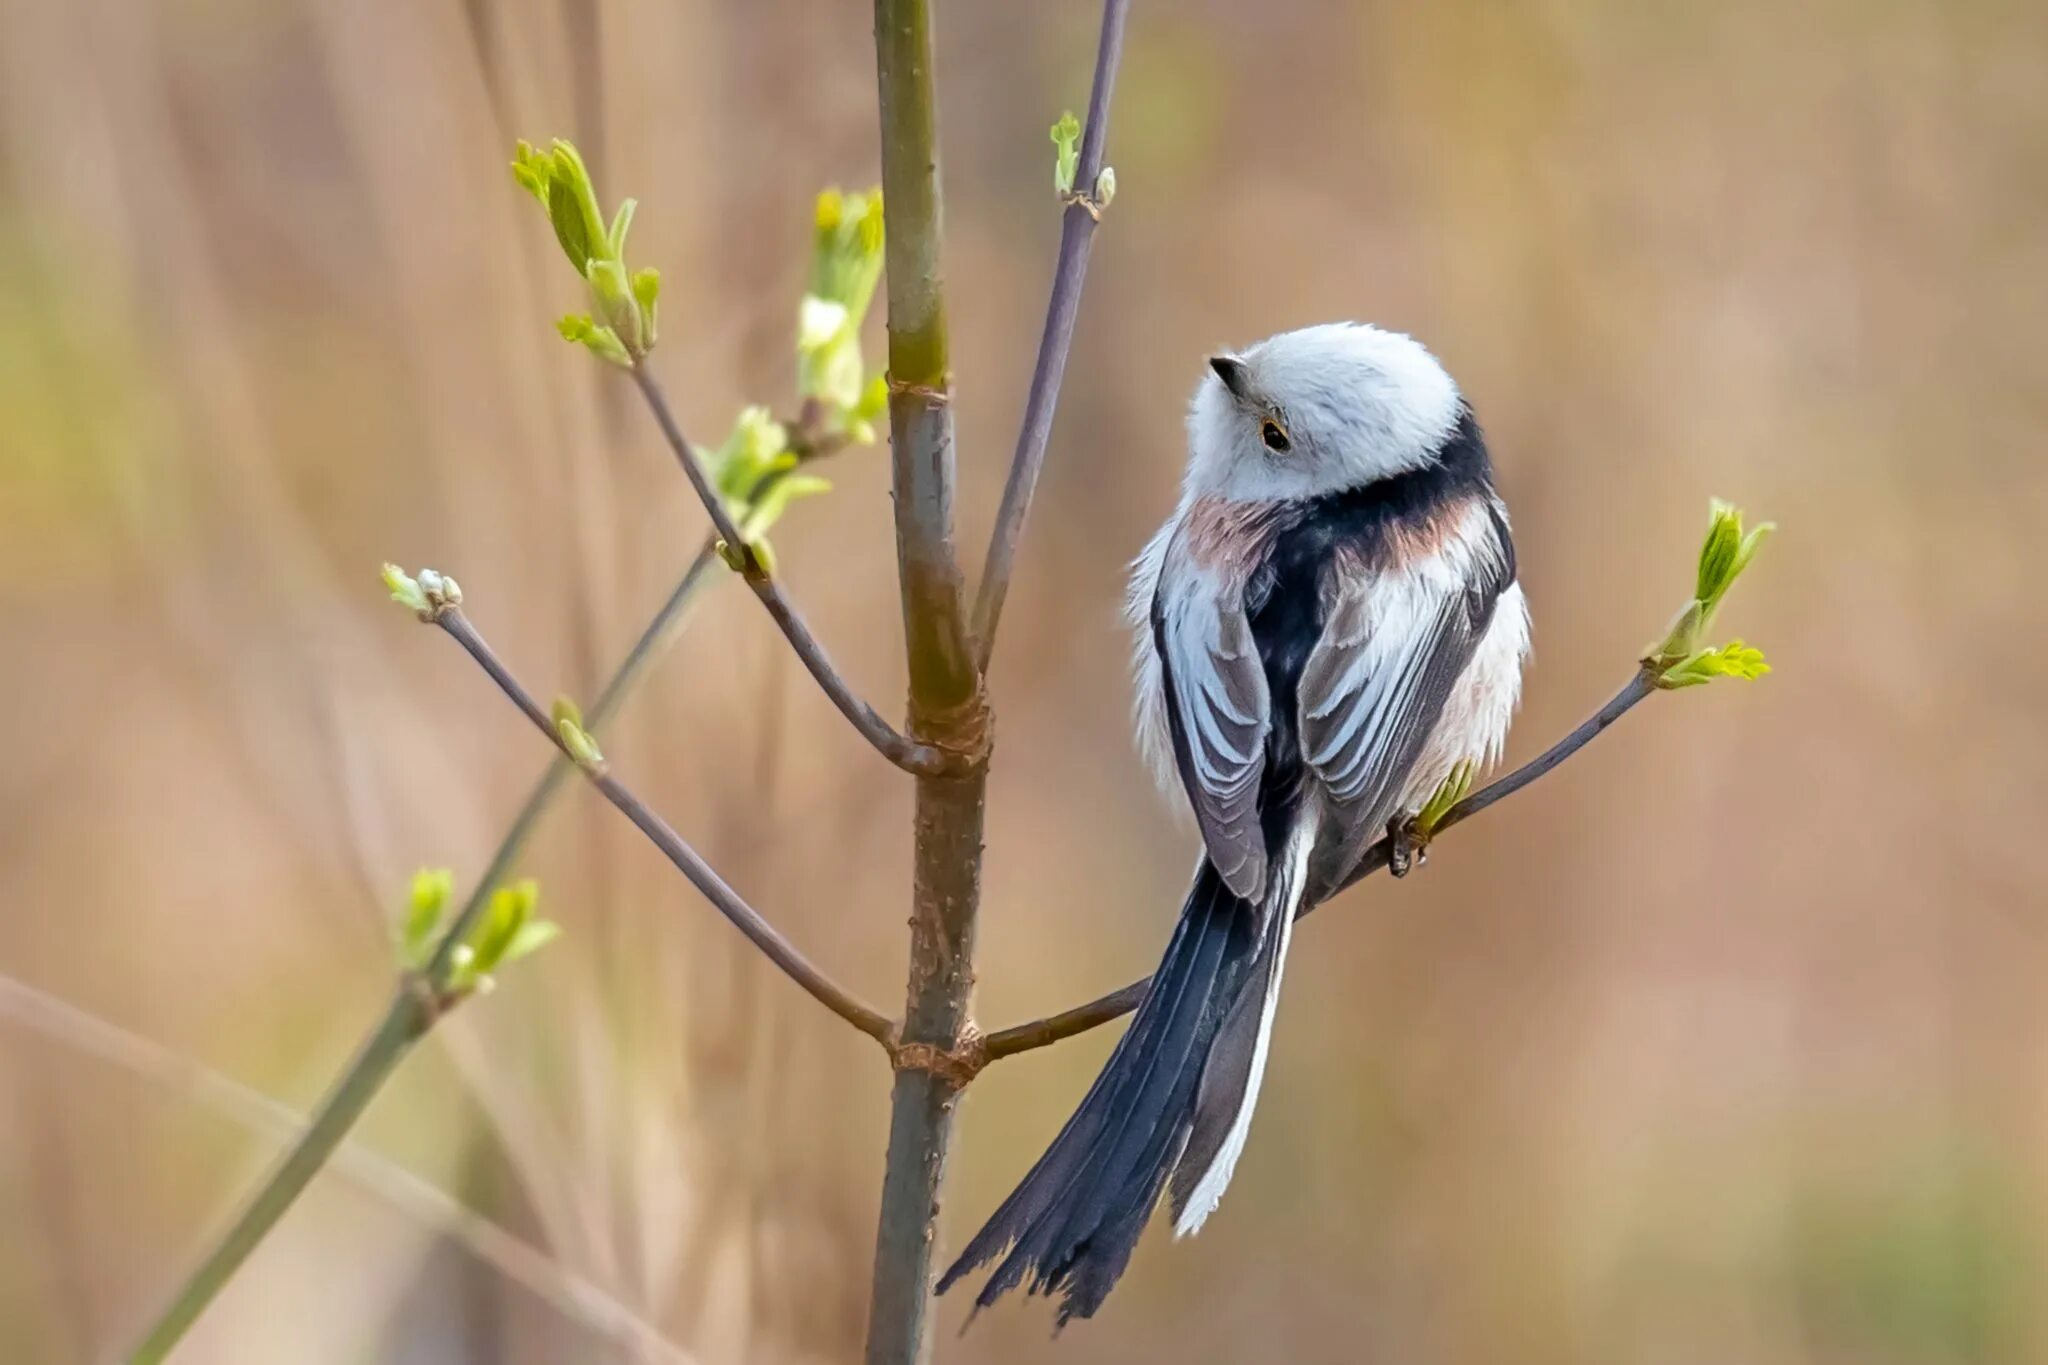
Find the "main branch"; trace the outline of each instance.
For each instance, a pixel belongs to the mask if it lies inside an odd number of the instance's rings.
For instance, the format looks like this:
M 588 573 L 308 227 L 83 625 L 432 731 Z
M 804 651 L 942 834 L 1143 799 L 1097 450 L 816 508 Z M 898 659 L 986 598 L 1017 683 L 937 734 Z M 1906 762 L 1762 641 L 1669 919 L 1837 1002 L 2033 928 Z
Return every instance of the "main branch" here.
M 913 1365 L 929 1354 L 932 1269 L 938 1210 L 958 1078 L 941 1065 L 915 1063 L 953 1052 L 968 1022 L 974 929 L 979 900 L 989 721 L 971 642 L 953 531 L 954 456 L 946 318 L 939 262 L 942 236 L 931 21 L 929 0 L 875 0 L 875 21 L 884 203 L 892 466 L 899 575 L 909 677 L 909 728 L 914 739 L 977 757 L 960 775 L 921 775 L 916 783 L 909 967 L 873 1269 L 866 1356 L 869 1365 Z

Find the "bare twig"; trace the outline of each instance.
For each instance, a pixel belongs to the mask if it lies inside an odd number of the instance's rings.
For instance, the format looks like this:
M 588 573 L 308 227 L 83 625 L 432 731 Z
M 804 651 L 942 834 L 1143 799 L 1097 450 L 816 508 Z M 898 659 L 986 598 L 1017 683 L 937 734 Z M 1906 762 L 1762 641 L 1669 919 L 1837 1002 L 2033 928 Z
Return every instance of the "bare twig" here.
M 584 767 L 586 776 L 610 802 L 631 820 L 707 899 L 771 961 L 810 995 L 863 1033 L 890 1047 L 895 1033 L 891 1019 L 859 1001 L 819 969 L 745 901 L 657 814 L 599 764 Z M 458 642 L 538 729 L 567 756 L 569 751 L 551 718 L 498 657 L 459 609 L 449 606 L 434 618 L 444 631 Z
M 899 767 L 916 775 L 934 775 L 955 770 L 965 758 L 904 736 L 851 689 L 753 547 L 747 543 L 677 423 L 660 386 L 642 362 L 629 371 L 651 410 L 665 439 L 707 511 L 735 566 L 787 639 L 800 661 L 839 711 L 872 746 Z
M 1649 669 L 1641 670 L 1599 711 L 1535 759 L 1454 805 L 1437 823 L 1432 836 L 1466 820 L 1552 771 L 1657 689 Z M 1142 1000 L 1149 982 L 1149 976 L 1073 1009 L 988 1034 L 983 1043 L 987 1060 L 992 1061 L 1053 1044 L 1090 1030 L 1132 1011 Z M 1366 850 L 1359 864 L 1340 888 L 1340 892 L 1388 865 L 1390 845 L 1384 837 Z M 1315 902 L 1303 906 L 1300 917 L 1313 912 Z
M 1064 211 L 1060 247 L 1041 340 L 1008 478 L 987 552 L 973 619 L 978 666 L 986 672 L 1013 570 L 1014 559 L 1042 469 L 1100 212 L 1090 197 L 1102 169 L 1112 91 L 1120 61 L 1128 0 L 1105 0 L 1093 81 L 1074 180 L 1077 192 Z
M 334 1153 L 333 1169 L 426 1230 L 447 1237 L 569 1319 L 622 1344 L 680 1365 L 692 1358 L 614 1296 L 402 1166 L 365 1147 L 345 1142 Z M 57 1042 L 128 1072 L 171 1093 L 197 1099 L 216 1112 L 256 1132 L 297 1139 L 311 1126 L 304 1114 L 208 1066 L 24 982 L 0 974 L 0 1014 Z
M 467 900 L 442 937 L 427 968 L 403 975 L 382 1017 L 316 1111 L 307 1129 L 179 1288 L 130 1358 L 137 1365 L 150 1365 L 165 1358 L 320 1171 L 390 1075 L 438 1017 L 437 997 L 447 981 L 456 947 L 463 943 L 494 891 L 508 875 L 539 819 L 574 766 L 561 758 L 544 772 L 503 837 Z M 593 724 L 616 709 L 674 633 L 709 578 L 716 551 L 707 542 L 606 685 L 589 714 Z

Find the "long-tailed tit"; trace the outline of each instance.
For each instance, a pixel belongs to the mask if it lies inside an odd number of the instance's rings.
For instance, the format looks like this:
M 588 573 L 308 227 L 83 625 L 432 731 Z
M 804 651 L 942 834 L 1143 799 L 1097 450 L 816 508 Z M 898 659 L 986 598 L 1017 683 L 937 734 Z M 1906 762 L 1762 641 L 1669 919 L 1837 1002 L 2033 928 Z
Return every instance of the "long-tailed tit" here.
M 1160 1193 L 1169 1186 L 1176 1235 L 1194 1233 L 1218 1204 L 1240 1156 L 1259 1090 L 1293 921 L 1303 907 L 1333 893 L 1373 841 L 1390 831 L 1402 853 L 1410 820 L 1459 762 L 1496 760 L 1517 700 L 1530 629 L 1506 515 L 1473 412 L 1439 362 L 1416 340 L 1367 325 L 1331 324 L 1280 334 L 1239 353 L 1214 356 L 1190 406 L 1188 466 L 1178 509 L 1136 561 L 1131 587 L 1141 736 L 1163 771 L 1177 772 L 1205 847 L 1176 929 L 1144 999 L 1102 1072 L 1052 1145 L 939 1281 L 939 1289 L 1008 1250 L 976 1300 L 983 1307 L 1029 1277 L 1031 1291 L 1063 1294 L 1059 1319 L 1093 1315 L 1119 1277 Z

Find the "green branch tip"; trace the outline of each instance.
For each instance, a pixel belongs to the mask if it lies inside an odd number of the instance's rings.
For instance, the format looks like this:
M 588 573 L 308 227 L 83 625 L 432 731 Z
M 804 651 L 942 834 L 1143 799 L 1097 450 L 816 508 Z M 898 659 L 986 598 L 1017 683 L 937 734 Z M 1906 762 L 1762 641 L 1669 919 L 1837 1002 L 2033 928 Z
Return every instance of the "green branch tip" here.
M 1762 652 L 1737 638 L 1722 646 L 1701 650 L 1660 672 L 1656 680 L 1658 687 L 1670 690 L 1705 684 L 1721 677 L 1754 680 L 1772 671 Z
M 626 263 L 627 238 L 637 210 L 637 200 L 624 199 L 608 223 L 585 164 L 572 143 L 556 138 L 545 152 L 522 140 L 516 144 L 512 168 L 514 179 L 544 206 L 562 251 L 586 285 L 594 310 L 590 317 L 566 317 L 557 325 L 565 339 L 582 344 L 609 363 L 629 365 L 647 354 L 656 341 L 655 302 L 659 289 L 659 274 L 651 268 L 632 273 Z
M 884 231 L 880 190 L 852 194 L 828 187 L 816 200 L 811 266 L 805 294 L 799 304 L 796 339 L 799 394 L 819 404 L 825 431 L 842 434 L 863 445 L 876 440 L 873 421 L 886 406 L 886 385 L 877 406 L 862 354 L 859 334 L 879 282 L 883 264 Z
M 448 989 L 457 996 L 491 990 L 496 972 L 544 946 L 560 935 L 559 925 L 534 918 L 540 894 L 538 881 L 528 878 L 494 890 L 484 911 L 454 955 Z
M 424 968 L 431 959 L 439 930 L 453 896 L 454 876 L 450 868 L 435 868 L 416 871 L 411 884 L 407 909 L 398 927 L 396 947 L 401 967 L 416 971 Z
M 1775 523 L 1763 522 L 1745 531 L 1743 513 L 1734 505 L 1717 498 L 1711 501 L 1709 525 L 1699 554 L 1694 597 L 1681 609 L 1663 639 L 1647 648 L 1641 661 L 1655 674 L 1656 685 L 1667 690 L 1700 685 L 1724 676 L 1752 680 L 1770 671 L 1761 651 L 1737 639 L 1717 647 L 1702 643 L 1724 598 L 1753 560 L 1764 538 L 1776 529 Z
M 1055 171 L 1055 193 L 1063 198 L 1073 193 L 1078 165 L 1082 125 L 1069 109 L 1050 128 L 1050 138 L 1056 148 Z
M 443 611 L 459 606 L 463 599 L 459 584 L 451 577 L 424 567 L 417 576 L 409 575 L 397 565 L 386 562 L 381 568 L 382 579 L 392 599 L 411 611 L 423 622 L 433 622 Z

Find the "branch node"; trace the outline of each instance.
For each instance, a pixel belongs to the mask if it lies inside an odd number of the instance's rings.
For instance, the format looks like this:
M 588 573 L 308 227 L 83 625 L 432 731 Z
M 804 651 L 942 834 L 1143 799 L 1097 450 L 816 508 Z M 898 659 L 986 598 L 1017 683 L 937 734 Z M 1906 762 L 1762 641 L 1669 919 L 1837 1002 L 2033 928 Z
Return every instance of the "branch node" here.
M 1062 203 L 1068 206 L 1081 208 L 1095 223 L 1100 224 L 1108 203 L 1107 199 L 1099 199 L 1094 195 L 1077 189 L 1069 191 L 1059 196 Z
M 459 1001 L 461 997 L 437 986 L 424 971 L 409 970 L 402 974 L 403 989 L 413 1000 L 417 1008 L 415 1036 L 422 1036 L 431 1030 Z
M 938 1078 L 956 1091 L 964 1089 L 989 1062 L 985 1036 L 970 1022 L 962 1026 L 959 1039 L 951 1049 L 945 1049 L 933 1044 L 892 1041 L 889 1050 L 894 1069 L 924 1071 Z
M 946 407 L 950 405 L 950 374 L 946 378 L 946 382 L 936 386 L 917 384 L 899 380 L 893 373 L 887 376 L 888 389 L 891 394 L 915 397 L 932 407 Z

